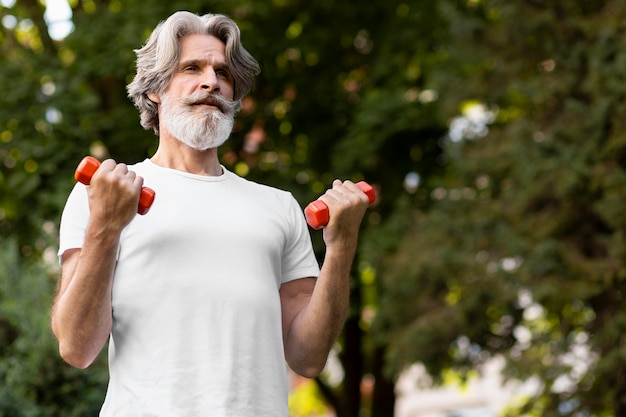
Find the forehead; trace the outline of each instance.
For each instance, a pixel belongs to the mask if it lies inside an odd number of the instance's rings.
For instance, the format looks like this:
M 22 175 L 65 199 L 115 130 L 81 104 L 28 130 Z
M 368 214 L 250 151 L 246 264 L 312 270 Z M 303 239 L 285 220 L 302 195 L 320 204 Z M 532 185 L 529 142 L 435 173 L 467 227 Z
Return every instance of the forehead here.
M 212 60 L 225 61 L 225 46 L 223 42 L 217 38 L 211 35 L 199 34 L 193 34 L 183 37 L 180 42 L 181 48 L 180 62 L 181 61 L 192 59 L 207 59 Z

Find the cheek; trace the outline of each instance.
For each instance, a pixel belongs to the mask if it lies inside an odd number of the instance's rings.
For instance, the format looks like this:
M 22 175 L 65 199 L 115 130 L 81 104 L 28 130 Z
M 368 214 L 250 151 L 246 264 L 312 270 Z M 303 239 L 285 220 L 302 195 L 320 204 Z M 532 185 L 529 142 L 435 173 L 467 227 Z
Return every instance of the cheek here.
M 180 79 L 176 80 L 172 80 L 166 89 L 166 92 L 172 96 L 177 97 L 183 97 L 187 96 L 191 94 L 195 91 L 194 88 L 194 83 L 190 80 L 185 81 Z
M 229 82 L 225 82 L 220 85 L 220 91 L 222 96 L 227 99 L 232 100 L 233 100 L 234 96 L 234 87 L 233 83 Z

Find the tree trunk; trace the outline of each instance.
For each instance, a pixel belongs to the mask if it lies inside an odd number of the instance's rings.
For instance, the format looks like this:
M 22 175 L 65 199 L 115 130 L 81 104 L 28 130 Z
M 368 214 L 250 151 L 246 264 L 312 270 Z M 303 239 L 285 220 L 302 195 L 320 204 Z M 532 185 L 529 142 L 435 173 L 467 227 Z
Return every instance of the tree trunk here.
M 375 381 L 372 402 L 371 417 L 394 417 L 395 403 L 396 398 L 395 393 L 395 381 L 388 379 L 384 373 L 384 367 L 385 347 L 378 347 L 374 353 L 372 371 Z
M 362 331 L 359 325 L 361 306 L 362 302 L 360 288 L 358 284 L 352 289 L 351 300 L 351 313 L 345 324 L 343 335 L 344 337 L 343 350 L 340 356 L 345 373 L 343 385 L 343 397 L 341 400 L 341 409 L 336 410 L 338 417 L 359 417 L 359 413 L 361 408 L 361 392 L 360 390 L 364 364 L 363 353 L 361 349 L 363 336 Z
M 337 417 L 359 417 L 361 405 L 361 396 L 360 389 L 363 370 L 363 358 L 361 350 L 362 333 L 359 324 L 358 317 L 351 317 L 346 323 L 344 334 L 345 339 L 342 356 L 342 362 L 344 367 L 345 373 L 343 388 L 342 409 L 337 411 Z

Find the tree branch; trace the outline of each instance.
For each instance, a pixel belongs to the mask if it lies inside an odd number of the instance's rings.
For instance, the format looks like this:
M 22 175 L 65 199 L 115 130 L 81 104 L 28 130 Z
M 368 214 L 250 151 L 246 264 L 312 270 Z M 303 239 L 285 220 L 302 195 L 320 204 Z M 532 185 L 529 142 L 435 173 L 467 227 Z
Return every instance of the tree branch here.
M 44 45 L 45 50 L 49 51 L 56 56 L 57 51 L 57 47 L 54 41 L 50 36 L 47 24 L 45 21 L 44 16 L 45 8 L 36 0 L 21 0 L 21 5 L 26 8 L 31 19 L 37 28 L 43 45 Z

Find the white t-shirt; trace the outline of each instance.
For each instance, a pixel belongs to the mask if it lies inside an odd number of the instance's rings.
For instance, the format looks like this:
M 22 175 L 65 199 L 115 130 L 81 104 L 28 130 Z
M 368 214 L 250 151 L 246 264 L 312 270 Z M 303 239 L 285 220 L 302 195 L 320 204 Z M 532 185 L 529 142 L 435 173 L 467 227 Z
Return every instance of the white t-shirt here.
M 110 382 L 100 416 L 105 417 L 287 417 L 287 379 L 282 338 L 281 309 L 279 294 L 280 285 L 291 280 L 319 275 L 319 266 L 314 256 L 309 233 L 300 207 L 290 193 L 246 180 L 224 169 L 224 174 L 218 177 L 200 176 L 160 167 L 147 160 L 131 167 L 157 195 L 147 215 L 137 215 L 122 233 L 112 292 L 113 327 L 109 345 Z M 59 255 L 69 248 L 82 248 L 89 212 L 85 186 L 77 183 L 69 198 L 61 220 Z

